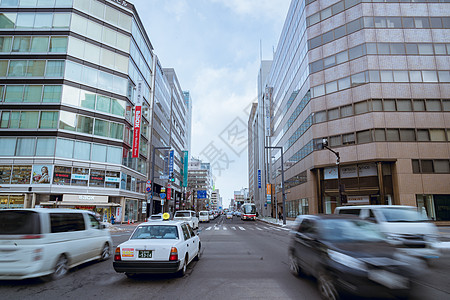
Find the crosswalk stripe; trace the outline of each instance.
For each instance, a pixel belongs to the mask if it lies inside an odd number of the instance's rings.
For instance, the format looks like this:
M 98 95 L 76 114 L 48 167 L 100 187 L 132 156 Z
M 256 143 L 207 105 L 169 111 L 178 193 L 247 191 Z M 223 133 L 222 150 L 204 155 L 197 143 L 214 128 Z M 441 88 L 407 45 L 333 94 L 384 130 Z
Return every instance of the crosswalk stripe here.
M 245 230 L 243 231 L 247 230 L 243 227 L 239 226 L 240 231 L 241 230 Z
M 216 227 L 215 225 L 214 230 L 219 230 L 220 229 L 217 225 Z
M 236 228 L 234 226 L 230 228 L 234 229 L 232 230 L 236 230 Z
M 261 231 L 264 230 L 258 227 L 256 227 L 256 229 Z
M 212 227 L 208 227 L 204 230 L 208 230 L 207 231 L 212 229 L 210 228 Z
M 223 230 L 227 230 L 227 227 L 223 227 L 222 226 Z

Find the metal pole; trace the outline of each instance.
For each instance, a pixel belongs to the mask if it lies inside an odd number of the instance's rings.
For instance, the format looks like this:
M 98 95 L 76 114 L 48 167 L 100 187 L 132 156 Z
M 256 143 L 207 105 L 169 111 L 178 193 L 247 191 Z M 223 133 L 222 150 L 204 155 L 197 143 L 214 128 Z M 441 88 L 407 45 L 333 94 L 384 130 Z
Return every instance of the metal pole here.
M 151 182 L 150 199 L 150 203 L 149 208 L 147 212 L 147 219 L 153 212 L 153 196 L 154 178 L 154 171 L 155 159 L 155 155 L 156 147 L 153 148 L 152 157 L 152 165 L 151 178 Z
M 284 180 L 284 167 L 283 152 L 283 148 L 281 147 L 278 148 L 281 150 L 281 161 L 282 177 L 281 181 L 282 193 L 282 197 L 283 215 L 283 225 L 286 225 L 286 215 L 285 198 Z

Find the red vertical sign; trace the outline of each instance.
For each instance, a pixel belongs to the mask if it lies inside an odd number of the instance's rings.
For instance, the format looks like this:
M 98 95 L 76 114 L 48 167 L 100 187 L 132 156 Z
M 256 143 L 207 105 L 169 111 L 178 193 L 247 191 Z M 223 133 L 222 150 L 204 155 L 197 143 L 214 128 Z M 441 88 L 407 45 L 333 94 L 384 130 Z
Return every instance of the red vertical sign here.
M 143 81 L 141 80 L 137 82 L 137 97 L 135 105 L 134 126 L 133 135 L 132 156 L 134 158 L 138 158 L 139 156 L 140 131 L 141 126 L 142 100 L 142 89 Z
M 171 188 L 167 188 L 167 197 L 166 195 L 167 200 L 171 200 Z

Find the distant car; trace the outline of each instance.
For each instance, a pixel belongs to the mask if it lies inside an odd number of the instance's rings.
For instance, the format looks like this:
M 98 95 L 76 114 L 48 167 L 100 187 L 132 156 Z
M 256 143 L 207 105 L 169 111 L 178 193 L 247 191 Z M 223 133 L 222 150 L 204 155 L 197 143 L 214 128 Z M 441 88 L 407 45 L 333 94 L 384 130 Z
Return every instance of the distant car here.
M 133 277 L 137 274 L 175 273 L 180 276 L 184 276 L 188 265 L 193 260 L 198 260 L 200 255 L 201 243 L 199 238 L 190 226 L 188 222 L 172 221 L 169 220 L 165 221 L 159 221 L 142 223 L 136 227 L 129 240 L 117 246 L 115 250 L 113 266 L 114 270 L 119 273 L 124 273 L 128 277 Z
M 209 211 L 209 220 L 214 220 L 214 213 L 211 211 Z
M 176 211 L 174 215 L 173 220 L 180 221 L 187 221 L 192 228 L 194 229 L 198 229 L 199 221 L 199 220 L 196 215 L 195 211 L 187 210 L 178 210 L 180 211 Z
M 296 218 L 291 235 L 288 251 L 291 271 L 295 274 L 305 273 L 316 277 L 321 296 L 325 299 L 338 299 L 342 292 L 352 293 L 358 295 L 376 297 L 395 296 L 404 298 L 408 296 L 412 282 L 415 276 L 419 276 L 427 267 L 421 259 L 399 253 L 395 247 L 387 242 L 375 224 L 353 216 L 331 215 L 303 215 Z
M 226 218 L 229 219 L 233 219 L 233 213 L 232 212 L 228 212 L 226 215 Z
M 207 211 L 200 211 L 199 214 L 199 222 L 208 222 L 210 221 L 209 216 L 209 212 Z
M 439 233 L 437 227 L 432 223 L 423 215 L 419 213 L 415 207 L 400 205 L 363 205 L 361 206 L 343 206 L 335 208 L 335 214 L 346 214 L 355 215 L 359 217 L 376 223 L 381 231 L 387 236 L 389 242 L 399 247 L 400 250 L 408 254 L 422 258 L 430 264 L 432 260 L 436 259 L 440 257 L 440 251 L 433 246 L 439 241 Z
M 5 209 L 0 211 L 0 280 L 20 279 L 40 277 L 46 280 L 58 279 L 66 275 L 69 269 L 81 264 L 94 260 L 105 260 L 110 259 L 113 245 L 109 230 L 98 220 L 94 214 L 85 210 L 67 209 L 52 209 L 40 208 L 38 209 Z

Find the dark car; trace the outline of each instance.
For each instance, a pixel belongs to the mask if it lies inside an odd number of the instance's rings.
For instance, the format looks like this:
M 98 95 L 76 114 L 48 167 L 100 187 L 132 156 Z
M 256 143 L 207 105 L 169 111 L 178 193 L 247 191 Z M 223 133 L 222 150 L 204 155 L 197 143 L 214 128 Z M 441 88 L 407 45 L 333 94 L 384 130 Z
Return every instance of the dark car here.
M 385 238 L 375 224 L 352 216 L 322 215 L 307 215 L 297 217 L 294 228 L 291 232 L 291 240 L 289 246 L 289 257 L 291 271 L 297 275 L 304 273 L 316 278 L 321 296 L 325 299 L 338 299 L 341 294 L 351 294 L 370 297 L 382 297 L 386 296 L 407 297 L 410 291 L 412 279 L 422 273 L 426 266 L 421 260 L 398 252 L 395 247 L 386 242 Z

